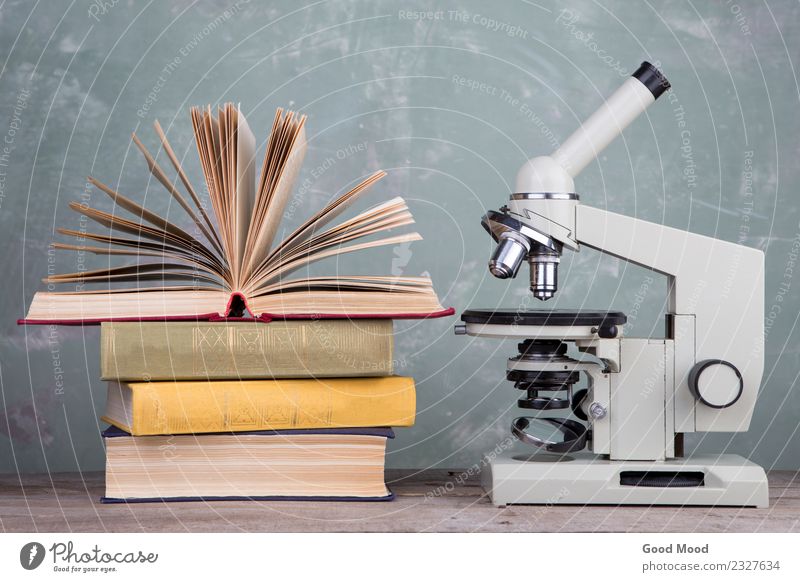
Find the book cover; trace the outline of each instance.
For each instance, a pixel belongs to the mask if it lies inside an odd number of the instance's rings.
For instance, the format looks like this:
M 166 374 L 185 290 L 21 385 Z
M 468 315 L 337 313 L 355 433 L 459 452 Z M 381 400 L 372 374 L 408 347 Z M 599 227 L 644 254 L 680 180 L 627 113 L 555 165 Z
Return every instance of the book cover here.
M 398 426 L 412 426 L 415 419 L 416 397 L 414 380 L 408 377 L 393 376 L 373 378 L 291 379 L 226 381 L 129 382 L 109 382 L 107 405 L 103 420 L 136 436 L 172 434 L 191 434 L 264 430 Z
M 304 429 L 257 430 L 236 433 L 223 431 L 208 434 L 223 435 L 243 435 L 250 434 L 270 436 L 325 435 L 358 435 L 377 436 L 389 439 L 394 439 L 395 435 L 394 430 L 390 427 L 350 427 L 344 428 Z M 125 430 L 110 424 L 108 427 L 101 431 L 101 437 L 106 438 L 127 437 L 136 436 Z
M 172 380 L 214 380 L 260 378 L 300 378 L 388 376 L 393 373 L 393 331 L 392 320 L 285 320 L 266 325 L 249 322 L 150 322 L 144 323 L 122 322 L 104 322 L 101 328 L 101 379 L 108 380 L 143 381 Z

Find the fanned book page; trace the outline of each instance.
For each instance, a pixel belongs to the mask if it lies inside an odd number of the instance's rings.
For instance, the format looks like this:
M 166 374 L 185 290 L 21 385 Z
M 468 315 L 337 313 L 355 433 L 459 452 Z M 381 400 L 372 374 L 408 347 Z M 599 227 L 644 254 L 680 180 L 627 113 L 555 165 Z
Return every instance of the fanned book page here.
M 282 240 L 275 239 L 306 151 L 305 116 L 277 109 L 260 172 L 257 178 L 256 140 L 239 106 L 229 103 L 217 109 L 192 107 L 191 120 L 211 207 L 208 213 L 157 121 L 154 128 L 173 170 L 164 170 L 135 134 L 133 138 L 153 175 L 196 227 L 194 235 L 92 177 L 89 181 L 114 202 L 114 214 L 74 202 L 69 207 L 106 230 L 89 231 L 61 228 L 57 232 L 76 241 L 52 243 L 55 249 L 106 256 L 110 264 L 106 268 L 48 276 L 44 283 L 78 286 L 78 291 L 37 292 L 23 323 L 92 323 L 117 320 L 206 319 L 241 316 L 245 309 L 257 318 L 290 317 L 424 317 L 452 314 L 441 306 L 429 277 L 339 275 L 303 277 L 296 274 L 315 261 L 374 248 L 407 243 L 422 238 L 415 232 L 388 235 L 388 231 L 411 225 L 414 221 L 404 200 L 397 197 L 342 221 L 340 215 L 386 173 L 376 172 L 326 206 Z M 111 266 L 112 258 L 133 258 L 133 263 Z

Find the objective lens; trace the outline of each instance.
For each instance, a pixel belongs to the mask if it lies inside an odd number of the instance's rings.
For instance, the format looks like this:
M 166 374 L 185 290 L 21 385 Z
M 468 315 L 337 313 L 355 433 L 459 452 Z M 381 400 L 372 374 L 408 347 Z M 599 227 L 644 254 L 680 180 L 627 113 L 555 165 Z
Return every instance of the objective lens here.
M 496 277 L 503 279 L 515 277 L 521 264 L 528 253 L 530 246 L 528 239 L 511 231 L 503 233 L 499 238 L 498 244 L 488 264 L 490 272 Z
M 534 247 L 528 257 L 530 268 L 530 288 L 534 296 L 538 299 L 545 301 L 553 297 L 557 289 L 557 270 L 560 259 L 559 253 L 541 245 L 534 243 Z

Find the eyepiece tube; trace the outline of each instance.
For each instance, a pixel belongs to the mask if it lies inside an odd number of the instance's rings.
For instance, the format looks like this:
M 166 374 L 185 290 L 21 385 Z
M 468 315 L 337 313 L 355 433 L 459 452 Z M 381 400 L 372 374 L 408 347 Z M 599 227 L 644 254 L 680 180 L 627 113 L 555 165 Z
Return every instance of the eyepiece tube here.
M 576 130 L 551 157 L 574 178 L 579 173 L 642 112 L 671 86 L 665 76 L 655 67 L 647 62 L 643 62 L 633 75 L 629 78 L 607 99 L 603 105 Z

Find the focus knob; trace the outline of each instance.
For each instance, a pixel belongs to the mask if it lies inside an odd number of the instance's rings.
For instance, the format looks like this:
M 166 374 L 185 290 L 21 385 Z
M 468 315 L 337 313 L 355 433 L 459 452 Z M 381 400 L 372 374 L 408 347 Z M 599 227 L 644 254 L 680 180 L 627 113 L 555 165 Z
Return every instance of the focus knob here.
M 743 391 L 743 377 L 737 368 L 729 362 L 717 359 L 708 359 L 695 364 L 689 374 L 688 381 L 690 390 L 696 399 L 710 407 L 718 409 L 726 408 L 737 402 Z

